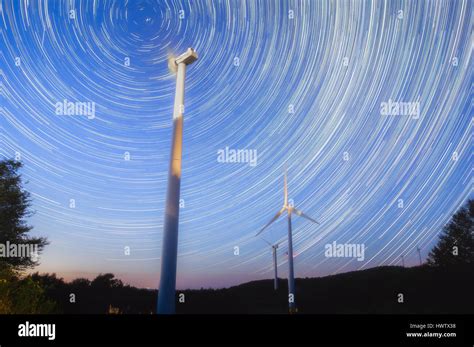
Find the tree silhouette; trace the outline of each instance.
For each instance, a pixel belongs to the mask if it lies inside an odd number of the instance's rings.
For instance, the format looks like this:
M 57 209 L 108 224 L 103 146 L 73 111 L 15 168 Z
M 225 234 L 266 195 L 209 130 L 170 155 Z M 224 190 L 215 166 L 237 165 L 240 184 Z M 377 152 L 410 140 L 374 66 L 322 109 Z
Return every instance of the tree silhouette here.
M 474 200 L 470 199 L 467 203 L 454 214 L 450 222 L 444 227 L 438 243 L 431 251 L 428 258 L 428 264 L 432 266 L 442 267 L 465 266 L 474 266 Z
M 87 289 L 90 287 L 91 281 L 85 278 L 77 278 L 70 282 L 71 287 L 77 288 L 80 289 Z
M 115 278 L 114 274 L 110 273 L 105 273 L 107 274 L 100 274 L 91 282 L 91 286 L 94 288 L 101 289 L 108 289 L 119 288 L 123 287 L 123 285 L 122 281 L 116 278 Z
M 27 235 L 32 228 L 26 223 L 25 218 L 32 214 L 30 208 L 31 202 L 29 193 L 23 189 L 21 176 L 18 172 L 22 165 L 20 162 L 9 160 L 2 160 L 0 163 L 0 244 L 5 248 L 8 242 L 17 246 L 24 245 L 37 245 L 38 255 L 47 243 L 46 238 L 34 238 Z M 14 269 L 21 270 L 33 267 L 38 264 L 30 257 L 7 257 L 3 256 L 0 261 L 9 265 Z
M 59 312 L 56 303 L 50 299 L 41 283 L 37 282 L 30 276 L 23 278 L 18 277 L 18 274 L 6 263 L 0 261 L 0 314 L 35 314 L 42 313 L 46 314 Z

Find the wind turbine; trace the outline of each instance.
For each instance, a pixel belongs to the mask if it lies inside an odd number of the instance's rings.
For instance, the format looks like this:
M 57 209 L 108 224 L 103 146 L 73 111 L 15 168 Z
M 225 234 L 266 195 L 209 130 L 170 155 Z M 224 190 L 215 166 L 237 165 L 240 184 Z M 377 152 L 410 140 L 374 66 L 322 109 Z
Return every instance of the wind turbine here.
M 278 281 L 277 262 L 277 250 L 279 246 L 280 243 L 272 244 L 266 240 L 262 238 L 262 240 L 266 242 L 272 249 L 273 260 L 274 266 L 274 289 L 275 291 L 278 290 Z
M 166 203 L 162 249 L 162 256 L 160 282 L 158 297 L 157 312 L 160 314 L 175 314 L 176 271 L 177 264 L 178 230 L 181 168 L 183 128 L 184 98 L 184 90 L 186 67 L 198 59 L 197 54 L 193 48 L 188 48 L 187 51 L 175 59 L 171 57 L 168 62 L 168 66 L 176 73 L 176 86 L 173 119 L 173 133 L 169 169 L 167 194 Z
M 288 203 L 287 175 L 286 169 L 285 167 L 284 178 L 284 201 L 283 206 L 276 214 L 256 235 L 257 236 L 261 233 L 281 216 L 283 212 L 287 211 L 288 227 L 288 263 L 289 267 L 288 284 L 289 313 L 296 313 L 295 291 L 294 268 L 293 255 L 292 232 L 292 225 L 291 218 L 293 213 L 299 216 L 307 219 L 312 222 L 316 224 L 321 224 L 305 214 Z
M 421 251 L 421 247 L 420 249 L 419 245 L 417 245 L 417 252 L 418 252 L 420 267 L 422 264 Z

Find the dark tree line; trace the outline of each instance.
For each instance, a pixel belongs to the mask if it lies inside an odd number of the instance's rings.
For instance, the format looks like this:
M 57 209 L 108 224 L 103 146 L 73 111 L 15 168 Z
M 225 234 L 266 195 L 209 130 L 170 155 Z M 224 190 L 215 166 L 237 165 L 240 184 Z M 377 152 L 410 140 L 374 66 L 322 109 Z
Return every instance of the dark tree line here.
M 85 278 L 79 278 L 69 282 L 65 282 L 62 278 L 58 278 L 55 274 L 44 274 L 34 273 L 29 277 L 43 288 L 47 297 L 54 301 L 57 305 L 57 311 L 63 313 L 91 314 L 96 313 L 145 314 L 153 313 L 156 303 L 157 291 L 136 288 L 128 285 L 125 285 L 111 273 L 101 274 L 91 281 Z

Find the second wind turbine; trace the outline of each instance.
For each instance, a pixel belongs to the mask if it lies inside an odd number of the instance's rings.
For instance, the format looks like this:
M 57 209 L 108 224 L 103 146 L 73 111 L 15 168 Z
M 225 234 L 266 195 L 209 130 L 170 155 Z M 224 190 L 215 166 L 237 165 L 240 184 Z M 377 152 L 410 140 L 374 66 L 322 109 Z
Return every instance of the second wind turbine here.
M 278 290 L 278 271 L 277 254 L 277 250 L 279 246 L 280 243 L 271 244 L 271 243 L 266 240 L 262 238 L 262 240 L 268 244 L 272 249 L 272 253 L 274 269 L 274 289 L 275 291 Z
M 295 298 L 295 291 L 294 268 L 293 255 L 292 232 L 292 226 L 291 217 L 293 213 L 301 217 L 305 218 L 314 223 L 321 224 L 305 214 L 288 203 L 287 175 L 285 168 L 284 177 L 284 203 L 282 208 L 277 213 L 256 235 L 257 236 L 262 233 L 265 229 L 278 219 L 283 212 L 287 211 L 288 225 L 288 262 L 289 266 L 288 283 L 288 291 L 289 313 L 297 313 Z

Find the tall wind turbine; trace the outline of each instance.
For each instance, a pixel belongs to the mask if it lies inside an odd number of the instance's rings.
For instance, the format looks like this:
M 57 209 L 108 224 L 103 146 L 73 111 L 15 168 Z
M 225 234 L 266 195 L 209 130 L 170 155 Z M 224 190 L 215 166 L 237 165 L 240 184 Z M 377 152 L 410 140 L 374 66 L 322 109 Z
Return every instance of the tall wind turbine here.
M 289 267 L 288 284 L 288 288 L 289 310 L 290 313 L 296 313 L 295 291 L 294 268 L 293 255 L 292 232 L 292 225 L 291 218 L 293 213 L 299 216 L 307 219 L 312 222 L 316 224 L 320 224 L 315 220 L 311 218 L 295 207 L 288 204 L 287 174 L 285 168 L 284 177 L 284 200 L 283 207 L 276 214 L 256 235 L 256 236 L 260 234 L 269 226 L 278 219 L 283 212 L 287 211 L 288 225 L 288 263 Z
M 274 289 L 275 291 L 278 290 L 278 281 L 277 262 L 277 250 L 278 248 L 280 243 L 272 244 L 266 240 L 262 238 L 262 240 L 266 242 L 272 249 L 273 262 L 274 266 Z
M 175 59 L 170 59 L 168 63 L 170 69 L 176 72 L 176 86 L 173 119 L 173 133 L 169 169 L 167 194 L 162 249 L 161 276 L 158 297 L 157 312 L 160 314 L 171 314 L 175 313 L 176 272 L 177 264 L 178 230 L 181 168 L 184 106 L 184 90 L 186 67 L 196 61 L 198 57 L 196 52 L 191 47 L 186 52 Z

